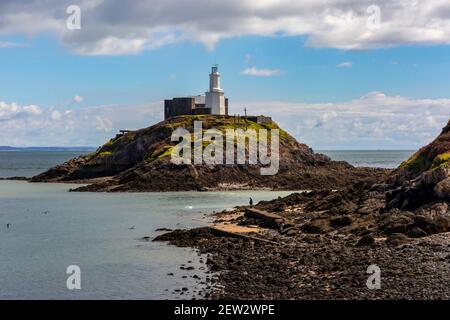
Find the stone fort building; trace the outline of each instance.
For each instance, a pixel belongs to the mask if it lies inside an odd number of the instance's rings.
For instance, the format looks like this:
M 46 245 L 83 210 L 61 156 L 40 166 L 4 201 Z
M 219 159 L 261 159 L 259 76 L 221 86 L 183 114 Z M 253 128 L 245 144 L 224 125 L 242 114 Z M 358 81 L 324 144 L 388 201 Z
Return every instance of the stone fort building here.
M 214 65 L 210 74 L 210 82 L 209 91 L 202 95 L 186 97 L 181 97 L 165 100 L 164 107 L 164 116 L 165 120 L 174 116 L 187 115 L 200 115 L 204 114 L 221 115 L 228 115 L 228 98 L 226 98 L 220 84 L 220 74 L 218 69 L 218 65 Z

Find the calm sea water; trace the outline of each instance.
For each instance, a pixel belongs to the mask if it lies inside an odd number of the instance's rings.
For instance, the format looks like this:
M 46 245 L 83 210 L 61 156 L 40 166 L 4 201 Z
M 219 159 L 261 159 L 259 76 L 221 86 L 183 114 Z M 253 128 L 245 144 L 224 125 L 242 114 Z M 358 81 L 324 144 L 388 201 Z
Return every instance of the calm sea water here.
M 194 294 L 193 289 L 202 287 L 190 277 L 195 274 L 204 279 L 206 275 L 199 268 L 203 266 L 194 250 L 174 247 L 163 243 L 140 241 L 141 237 L 148 236 L 152 238 L 161 233 L 154 230 L 158 228 L 187 228 L 205 225 L 209 220 L 204 214 L 248 203 L 249 192 L 222 192 L 200 193 L 192 192 L 174 193 L 128 193 L 116 194 L 94 193 L 73 193 L 67 192 L 71 185 L 57 184 L 33 184 L 25 182 L 0 181 L 0 299 L 158 299 L 186 297 Z M 81 269 L 81 290 L 69 291 L 66 287 L 66 268 L 70 265 L 78 265 Z M 257 201 L 289 194 L 286 192 L 251 192 L 251 196 Z M 175 289 L 190 288 L 190 292 L 182 296 L 173 293 Z M 180 270 L 181 263 L 196 267 L 193 271 Z M 12 226 L 7 229 L 8 222 Z M 174 273 L 174 277 L 167 274 Z
M 415 151 L 409 150 L 320 150 L 319 152 L 327 155 L 333 159 L 333 160 L 346 161 L 355 166 L 360 167 L 369 167 L 392 168 L 396 168 L 402 162 L 410 157 Z
M 55 165 L 60 164 L 66 161 L 82 154 L 82 152 L 72 151 L 0 151 L 0 177 L 9 177 L 20 176 L 31 177 L 40 173 Z
M 16 181 L 0 181 L 0 299 L 171 299 L 195 296 L 201 285 L 190 276 L 196 274 L 204 279 L 203 265 L 194 250 L 169 246 L 165 243 L 146 242 L 139 239 L 145 236 L 154 237 L 159 234 L 155 229 L 163 227 L 174 229 L 201 226 L 208 222 L 207 214 L 215 210 L 222 210 L 247 203 L 250 195 L 255 201 L 266 200 L 285 195 L 290 192 L 246 191 L 234 192 L 132 193 L 111 194 L 99 193 L 71 193 L 67 191 L 74 185 L 58 184 L 34 184 Z M 79 154 L 75 152 L 0 152 L 0 177 L 17 176 L 32 176 Z M 346 160 L 356 165 L 394 167 L 409 156 L 410 152 L 400 151 L 326 151 L 333 159 Z M 66 270 L 69 265 L 78 265 L 81 269 L 81 290 L 69 291 L 66 286 L 67 275 Z M 182 297 L 173 291 L 187 286 L 191 290 Z M 181 263 L 196 267 L 193 271 L 180 270 Z

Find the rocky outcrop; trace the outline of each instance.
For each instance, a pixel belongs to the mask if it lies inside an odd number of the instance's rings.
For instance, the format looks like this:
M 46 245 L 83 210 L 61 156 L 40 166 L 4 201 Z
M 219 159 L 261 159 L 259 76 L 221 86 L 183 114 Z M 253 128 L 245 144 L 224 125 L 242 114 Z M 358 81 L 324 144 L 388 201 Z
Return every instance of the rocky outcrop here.
M 443 129 L 441 133 L 433 142 L 417 151 L 412 157 L 400 165 L 400 166 L 391 176 L 388 181 L 391 190 L 386 193 L 387 203 L 387 208 L 415 209 L 434 201 L 450 201 L 450 121 Z
M 237 122 L 234 117 L 204 115 L 202 116 L 181 116 L 164 121 L 148 128 L 116 136 L 93 153 L 69 161 L 32 178 L 33 182 L 59 182 L 80 181 L 103 177 L 110 177 L 77 189 L 75 191 L 107 191 L 111 192 L 128 191 L 172 191 L 232 189 L 265 189 L 280 190 L 341 188 L 350 183 L 357 181 L 375 182 L 380 180 L 387 171 L 382 169 L 356 168 L 345 162 L 333 161 L 325 155 L 315 153 L 306 145 L 298 142 L 273 122 L 261 124 L 250 121 Z M 226 165 L 176 165 L 170 161 L 171 151 L 176 143 L 171 142 L 171 135 L 174 129 L 182 127 L 192 132 L 194 121 L 202 121 L 203 130 L 214 128 L 224 132 L 228 129 L 280 129 L 280 159 L 279 170 L 276 175 L 266 176 L 260 174 L 261 165 L 240 165 L 236 164 Z

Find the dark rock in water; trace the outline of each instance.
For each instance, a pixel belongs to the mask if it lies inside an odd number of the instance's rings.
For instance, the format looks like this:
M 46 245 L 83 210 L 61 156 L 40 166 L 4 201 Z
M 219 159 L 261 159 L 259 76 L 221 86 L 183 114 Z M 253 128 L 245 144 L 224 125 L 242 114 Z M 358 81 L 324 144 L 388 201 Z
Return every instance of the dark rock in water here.
M 419 238 L 424 237 L 428 235 L 424 230 L 418 227 L 413 227 L 412 229 L 407 232 L 407 236 L 411 238 Z
M 23 177 L 16 176 L 14 177 L 10 177 L 4 178 L 0 177 L 0 181 L 3 180 L 8 180 L 23 181 L 29 181 L 30 179 L 31 178 Z
M 154 230 L 157 232 L 166 231 L 167 232 L 174 231 L 172 229 L 168 228 L 158 228 Z
M 407 243 L 409 242 L 409 240 L 404 234 L 398 233 L 394 233 L 390 235 L 389 235 L 386 241 L 386 243 L 390 246 L 396 247 Z
M 373 236 L 369 235 L 366 235 L 361 238 L 360 238 L 356 244 L 356 247 L 366 246 L 370 246 L 374 244 L 375 242 L 375 240 Z
M 180 246 L 192 246 L 197 241 L 204 238 L 211 237 L 211 235 L 209 227 L 202 227 L 188 230 L 175 230 L 158 236 L 153 239 L 153 241 L 168 241 L 172 243 L 176 244 Z

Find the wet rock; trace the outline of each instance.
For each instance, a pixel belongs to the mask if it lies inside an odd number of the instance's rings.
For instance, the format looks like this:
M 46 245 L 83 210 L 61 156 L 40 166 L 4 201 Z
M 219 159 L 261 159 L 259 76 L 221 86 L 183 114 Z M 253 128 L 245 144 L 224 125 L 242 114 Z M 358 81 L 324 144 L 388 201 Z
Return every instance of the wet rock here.
M 169 232 L 173 230 L 169 228 L 158 228 L 154 230 L 157 232 L 159 232 L 164 231 Z

